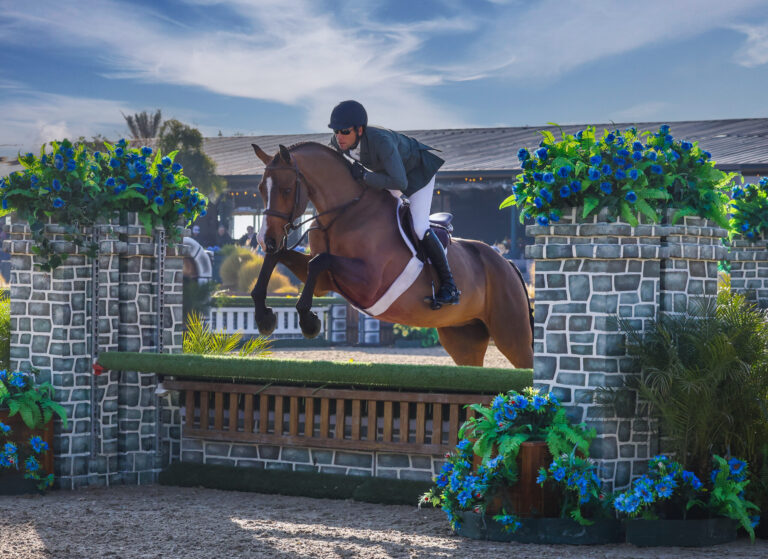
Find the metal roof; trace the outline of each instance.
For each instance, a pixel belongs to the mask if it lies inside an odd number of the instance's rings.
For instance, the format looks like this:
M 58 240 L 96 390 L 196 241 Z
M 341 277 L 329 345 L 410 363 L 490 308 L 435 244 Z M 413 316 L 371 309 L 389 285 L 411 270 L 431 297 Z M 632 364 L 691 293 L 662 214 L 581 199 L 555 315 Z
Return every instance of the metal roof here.
M 447 161 L 439 172 L 440 176 L 471 174 L 505 175 L 514 174 L 520 169 L 516 154 L 518 149 L 536 147 L 541 139 L 540 130 L 549 130 L 559 139 L 559 128 L 554 126 L 532 127 L 512 127 L 421 130 L 403 131 L 424 143 L 441 150 L 440 156 Z M 699 142 L 701 147 L 710 151 L 719 168 L 742 171 L 747 174 L 768 173 L 768 118 L 762 119 L 741 119 L 667 122 L 674 137 Z M 231 177 L 262 175 L 263 165 L 253 152 L 251 144 L 256 143 L 268 153 L 276 153 L 280 144 L 288 146 L 299 142 L 310 141 L 326 143 L 330 140 L 330 132 L 313 134 L 213 137 L 204 139 L 204 151 L 216 162 L 218 175 Z M 640 130 L 656 131 L 663 122 L 639 122 L 599 124 L 595 125 L 597 129 L 625 129 L 633 125 Z M 0 162 L 0 177 L 19 169 L 21 166 Z M 574 133 L 587 125 L 562 125 L 563 132 Z
M 557 126 L 539 127 L 510 127 L 403 131 L 408 135 L 441 151 L 440 156 L 447 161 L 440 170 L 440 175 L 469 173 L 512 174 L 520 169 L 516 153 L 520 147 L 537 147 L 541 139 L 540 130 L 550 130 L 558 139 L 560 134 Z M 768 172 L 768 119 L 733 119 L 725 120 L 669 122 L 673 137 L 699 142 L 702 148 L 710 151 L 719 168 L 745 171 L 750 170 Z M 331 132 L 318 134 L 273 135 L 205 138 L 205 152 L 216 161 L 218 174 L 225 176 L 262 175 L 264 165 L 254 155 L 251 144 L 255 143 L 268 153 L 276 153 L 280 144 L 288 146 L 302 141 L 329 142 Z M 633 125 L 640 130 L 656 131 L 664 122 L 639 123 L 616 123 L 595 125 L 597 129 L 625 129 Z M 574 133 L 587 125 L 562 125 L 563 132 Z

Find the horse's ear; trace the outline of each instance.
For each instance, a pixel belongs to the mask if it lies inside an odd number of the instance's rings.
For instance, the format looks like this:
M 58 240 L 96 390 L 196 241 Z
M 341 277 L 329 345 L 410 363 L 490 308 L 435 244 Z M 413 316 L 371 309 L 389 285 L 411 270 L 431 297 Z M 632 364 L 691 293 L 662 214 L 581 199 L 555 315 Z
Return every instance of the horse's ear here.
M 290 154 L 287 148 L 283 145 L 279 145 L 279 152 L 280 156 L 286 163 L 290 163 L 291 159 Z
M 259 146 L 255 144 L 251 144 L 254 150 L 257 157 L 266 165 L 270 162 L 272 158 L 262 150 Z

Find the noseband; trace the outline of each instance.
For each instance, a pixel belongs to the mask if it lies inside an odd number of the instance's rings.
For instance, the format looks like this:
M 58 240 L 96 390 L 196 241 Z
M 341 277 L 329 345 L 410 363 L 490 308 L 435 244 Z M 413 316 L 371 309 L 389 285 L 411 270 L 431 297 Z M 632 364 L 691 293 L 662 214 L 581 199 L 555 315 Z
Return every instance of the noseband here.
M 310 227 L 289 250 L 291 250 L 301 243 L 310 230 L 314 229 L 318 229 L 322 231 L 326 234 L 326 245 L 329 246 L 327 231 L 336 220 L 349 208 L 361 200 L 368 187 L 363 187 L 362 193 L 348 202 L 336 207 L 317 214 L 311 217 L 297 223 L 293 223 L 299 216 L 294 217 L 300 203 L 300 195 L 301 179 L 303 175 L 296 165 L 295 161 L 292 161 L 292 167 L 296 177 L 295 184 L 295 194 L 293 206 L 289 214 L 270 208 L 265 208 L 263 215 L 276 217 L 285 220 L 283 240 L 283 245 L 287 247 L 289 234 L 293 231 L 298 229 L 304 224 L 310 221 L 317 220 L 318 227 Z M 322 226 L 318 218 L 333 212 L 339 212 L 326 226 Z

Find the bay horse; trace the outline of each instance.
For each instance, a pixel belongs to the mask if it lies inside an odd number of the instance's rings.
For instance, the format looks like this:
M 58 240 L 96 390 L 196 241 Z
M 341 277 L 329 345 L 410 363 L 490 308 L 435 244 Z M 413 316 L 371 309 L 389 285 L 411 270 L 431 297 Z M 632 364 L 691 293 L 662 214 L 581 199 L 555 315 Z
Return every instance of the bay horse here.
M 306 284 L 296 305 L 303 334 L 311 338 L 319 333 L 320 321 L 311 310 L 313 296 L 335 291 L 359 309 L 366 309 L 378 301 L 411 260 L 413 254 L 401 237 L 396 215 L 397 200 L 387 191 L 362 186 L 350 175 L 348 161 L 337 151 L 318 143 L 305 142 L 287 148 L 281 145 L 277 154 L 271 157 L 253 143 L 253 150 L 266 167 L 259 188 L 264 201 L 265 217 L 259 233 L 259 241 L 267 253 L 251 297 L 254 301 L 256 322 L 261 335 L 270 335 L 276 325 L 276 317 L 265 303 L 269 278 L 277 262 L 283 263 Z M 531 368 L 533 364 L 532 337 L 532 315 L 525 285 L 518 269 L 485 243 L 454 238 L 448 249 L 447 256 L 457 284 L 462 293 L 460 303 L 433 311 L 424 299 L 432 292 L 436 273 L 426 264 L 412 285 L 376 318 L 390 322 L 419 327 L 436 327 L 441 344 L 458 365 L 482 366 L 490 338 L 515 367 Z M 308 234 L 311 255 L 303 254 L 287 248 L 287 234 L 298 227 L 293 223 L 305 212 L 309 200 L 317 211 Z

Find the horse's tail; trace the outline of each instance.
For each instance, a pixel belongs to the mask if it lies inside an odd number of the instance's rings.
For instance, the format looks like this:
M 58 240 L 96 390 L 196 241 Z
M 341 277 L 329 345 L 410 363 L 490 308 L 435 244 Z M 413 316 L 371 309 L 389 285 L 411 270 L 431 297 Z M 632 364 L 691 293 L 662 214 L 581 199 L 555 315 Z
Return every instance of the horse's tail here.
M 519 269 L 514 262 L 508 260 L 506 261 L 510 264 L 520 280 L 523 287 L 523 290 L 526 296 L 526 300 L 528 305 L 530 325 L 531 329 L 532 339 L 533 341 L 534 327 L 534 312 L 531 304 L 527 285 Z

